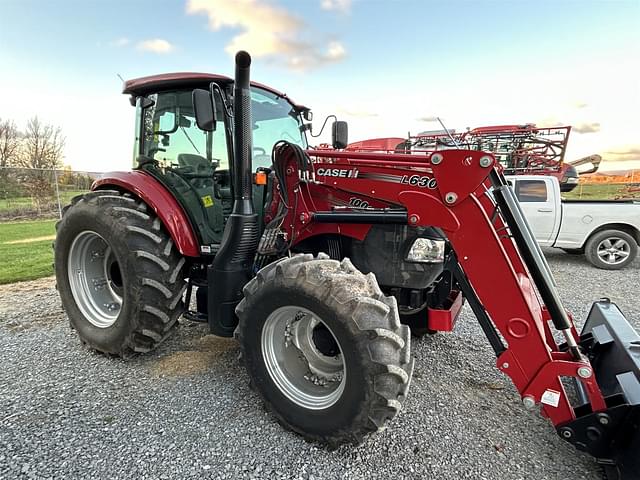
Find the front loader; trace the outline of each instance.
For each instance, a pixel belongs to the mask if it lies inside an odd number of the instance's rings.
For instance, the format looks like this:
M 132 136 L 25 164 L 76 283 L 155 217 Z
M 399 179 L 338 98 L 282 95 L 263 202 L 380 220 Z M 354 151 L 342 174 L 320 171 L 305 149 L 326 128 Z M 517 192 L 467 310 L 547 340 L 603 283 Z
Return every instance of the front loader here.
M 180 315 L 207 322 L 213 334 L 237 337 L 252 384 L 278 421 L 306 438 L 332 445 L 362 442 L 365 436 L 380 429 L 399 412 L 408 392 L 413 368 L 410 331 L 450 331 L 466 299 L 496 354 L 497 368 L 512 379 L 526 408 L 537 409 L 553 423 L 562 438 L 594 456 L 611 478 L 640 478 L 640 338 L 615 305 L 605 298 L 594 303 L 581 334 L 561 304 L 551 272 L 493 155 L 469 150 L 389 154 L 308 148 L 304 134 L 310 111 L 275 90 L 249 81 L 250 56 L 242 51 L 236 57 L 236 79 L 198 74 L 166 75 L 126 82 L 125 89 L 137 105 L 137 157 L 134 172 L 107 175 L 96 183 L 91 193 L 73 200 L 59 223 L 55 251 L 57 281 L 64 308 L 83 342 L 99 351 L 124 356 L 152 349 L 170 333 Z M 344 124 L 335 123 L 334 146 L 346 145 Z M 195 287 L 198 311 L 185 311 Z

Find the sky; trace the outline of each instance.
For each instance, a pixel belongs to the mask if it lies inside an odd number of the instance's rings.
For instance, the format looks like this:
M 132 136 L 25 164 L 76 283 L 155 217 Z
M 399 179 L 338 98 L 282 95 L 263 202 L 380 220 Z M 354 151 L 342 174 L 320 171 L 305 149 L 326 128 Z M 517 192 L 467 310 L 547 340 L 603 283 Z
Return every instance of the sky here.
M 316 129 L 329 113 L 349 122 L 349 141 L 398 136 L 441 128 L 434 118 L 441 117 L 448 128 L 459 130 L 486 125 L 535 123 L 542 126 L 573 124 L 566 160 L 597 153 L 605 158 L 600 170 L 640 168 L 640 1 L 556 1 L 302 0 L 56 0 L 2 0 L 0 11 L 0 119 L 13 119 L 21 128 L 32 115 L 62 128 L 66 139 L 64 163 L 76 169 L 99 171 L 129 169 L 133 156 L 134 110 L 121 92 L 121 79 L 175 71 L 200 71 L 233 75 L 233 53 L 243 48 L 253 55 L 252 78 L 282 91 L 313 110 Z

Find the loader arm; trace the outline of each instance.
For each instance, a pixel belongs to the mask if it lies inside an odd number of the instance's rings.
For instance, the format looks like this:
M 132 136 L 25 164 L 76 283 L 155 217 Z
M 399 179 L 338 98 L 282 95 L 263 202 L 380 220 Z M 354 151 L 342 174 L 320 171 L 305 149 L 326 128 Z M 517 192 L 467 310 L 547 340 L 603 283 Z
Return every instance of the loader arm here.
M 631 398 L 620 399 L 618 386 L 608 391 L 598 384 L 599 375 L 588 356 L 594 351 L 582 345 L 584 338 L 579 334 L 571 317 L 562 307 L 551 273 L 493 156 L 480 151 L 450 150 L 423 155 L 308 150 L 311 162 L 301 161 L 289 152 L 276 152 L 275 161 L 286 165 L 286 187 L 289 200 L 287 216 L 281 224 L 289 226 L 288 234 L 292 242 L 310 235 L 319 223 L 333 225 L 339 234 L 342 225 L 357 223 L 385 223 L 438 227 L 444 231 L 455 252 L 454 270 L 469 287 L 465 293 L 480 321 L 497 355 L 497 367 L 510 377 L 528 408 L 541 407 L 543 415 L 549 418 L 564 439 L 591 453 L 604 464 L 629 464 L 629 459 L 620 460 L 612 449 L 603 445 L 617 435 L 611 425 L 620 413 L 610 411 L 614 403 L 629 405 L 623 416 L 637 425 L 639 413 Z M 333 190 L 347 191 L 356 196 L 375 198 L 395 206 L 387 208 L 317 210 L 313 200 Z M 632 372 L 628 384 L 628 397 L 638 394 L 640 360 L 633 356 L 632 345 L 620 343 L 615 349 L 627 352 L 619 373 Z M 562 379 L 573 379 L 581 403 L 573 406 Z M 604 322 L 609 329 L 616 330 L 610 319 Z M 602 426 L 610 420 L 609 431 L 602 431 Z

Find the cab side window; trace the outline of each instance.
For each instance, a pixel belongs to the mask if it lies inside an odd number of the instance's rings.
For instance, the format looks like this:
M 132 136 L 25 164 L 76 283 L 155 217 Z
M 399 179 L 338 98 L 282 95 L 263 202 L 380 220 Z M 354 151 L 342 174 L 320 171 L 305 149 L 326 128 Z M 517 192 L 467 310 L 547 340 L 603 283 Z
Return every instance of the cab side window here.
M 148 96 L 154 103 L 144 110 L 142 118 L 142 154 L 157 161 L 161 167 L 192 167 L 196 171 L 205 167 L 212 167 L 220 169 L 228 169 L 228 158 L 224 122 L 220 119 L 214 132 L 206 132 L 199 129 L 196 123 L 192 105 L 191 90 L 186 91 L 164 92 Z
M 516 193 L 517 197 L 520 202 L 546 202 L 548 198 L 548 194 L 546 184 L 544 180 L 518 180 L 516 183 Z

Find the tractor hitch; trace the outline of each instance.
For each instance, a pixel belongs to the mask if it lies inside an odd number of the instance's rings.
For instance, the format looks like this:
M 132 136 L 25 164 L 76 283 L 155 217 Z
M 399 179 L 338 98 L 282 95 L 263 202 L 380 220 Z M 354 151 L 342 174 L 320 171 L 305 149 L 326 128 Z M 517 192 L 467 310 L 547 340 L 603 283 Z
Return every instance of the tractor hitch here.
M 628 480 L 640 478 L 640 336 L 631 326 L 616 305 L 605 298 L 593 304 L 582 332 L 580 346 L 591 362 L 598 384 L 607 405 L 607 410 L 593 412 L 581 388 L 581 384 L 576 382 L 578 396 L 584 403 L 575 407 L 576 419 L 558 426 L 557 430 L 561 437 L 572 444 L 577 448 L 594 456 L 603 467 L 608 480 Z

